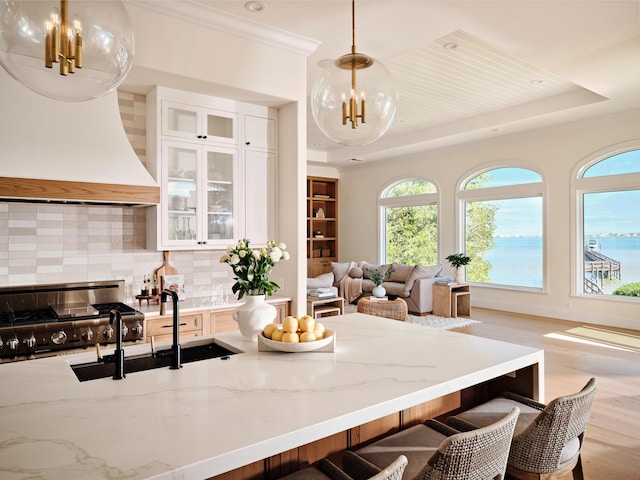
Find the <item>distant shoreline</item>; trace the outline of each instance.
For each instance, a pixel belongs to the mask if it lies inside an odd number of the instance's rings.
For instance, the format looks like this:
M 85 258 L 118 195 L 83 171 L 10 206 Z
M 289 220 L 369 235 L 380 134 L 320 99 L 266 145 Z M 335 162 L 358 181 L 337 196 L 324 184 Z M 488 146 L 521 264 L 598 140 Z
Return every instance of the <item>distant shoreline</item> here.
M 633 238 L 640 237 L 640 233 L 628 233 L 624 234 L 603 234 L 589 235 L 585 235 L 585 238 Z M 532 238 L 530 239 L 542 238 L 541 236 L 535 235 L 496 235 L 492 238 Z

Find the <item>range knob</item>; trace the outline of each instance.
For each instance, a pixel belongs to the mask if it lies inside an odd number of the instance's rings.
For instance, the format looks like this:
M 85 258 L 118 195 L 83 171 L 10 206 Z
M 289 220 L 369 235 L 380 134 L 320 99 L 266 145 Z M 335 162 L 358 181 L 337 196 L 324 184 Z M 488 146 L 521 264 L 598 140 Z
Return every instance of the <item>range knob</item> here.
M 107 326 L 103 332 L 103 336 L 107 339 L 111 339 L 113 337 L 114 333 L 113 327 Z
M 19 343 L 19 339 L 18 341 L 17 337 L 13 337 L 7 341 L 7 346 L 8 346 L 10 350 L 17 350 Z
M 129 330 L 126 324 L 123 321 L 122 328 L 122 335 L 123 339 L 127 335 Z
M 31 349 L 35 347 L 37 342 L 36 339 L 33 334 L 31 336 L 23 340 L 23 342 L 27 347 L 27 348 Z
M 86 341 L 90 341 L 91 340 L 93 336 L 93 332 L 89 329 L 86 330 L 86 331 L 82 333 L 82 339 Z
M 136 322 L 136 323 L 132 329 L 133 334 L 136 336 L 141 336 L 143 332 L 143 326 L 139 323 L 141 322 Z
M 2 348 L 4 344 L 0 336 L 0 348 Z
M 57 345 L 60 345 L 66 342 L 67 338 L 67 334 L 63 331 L 65 330 L 60 330 L 60 331 L 53 333 L 51 337 L 52 342 Z

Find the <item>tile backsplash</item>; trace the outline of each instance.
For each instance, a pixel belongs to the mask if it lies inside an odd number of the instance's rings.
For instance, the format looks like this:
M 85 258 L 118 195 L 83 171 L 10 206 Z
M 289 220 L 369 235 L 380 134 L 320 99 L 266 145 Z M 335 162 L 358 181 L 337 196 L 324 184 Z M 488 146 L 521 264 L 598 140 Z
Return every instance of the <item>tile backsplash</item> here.
M 133 302 L 145 274 L 152 274 L 163 262 L 162 252 L 146 250 L 146 209 L 137 207 L 69 205 L 0 202 L 0 286 L 8 286 L 120 279 L 125 279 L 127 302 Z M 214 294 L 230 295 L 233 281 L 230 268 L 218 261 L 224 251 L 180 251 L 170 253 L 170 262 L 185 278 L 186 297 L 191 298 Z M 119 102 L 123 124 L 128 137 L 141 162 L 146 164 L 145 133 L 145 96 L 119 92 Z
M 124 279 L 126 284 L 127 302 L 131 302 L 138 293 L 145 274 L 152 274 L 163 262 L 162 252 L 146 250 L 146 233 L 145 208 L 107 206 L 60 205 L 29 203 L 0 203 L 0 285 L 7 286 L 119 279 Z M 185 278 L 186 297 L 190 298 L 214 294 L 230 294 L 233 281 L 229 267 L 218 262 L 223 251 L 179 251 L 170 253 L 170 262 Z

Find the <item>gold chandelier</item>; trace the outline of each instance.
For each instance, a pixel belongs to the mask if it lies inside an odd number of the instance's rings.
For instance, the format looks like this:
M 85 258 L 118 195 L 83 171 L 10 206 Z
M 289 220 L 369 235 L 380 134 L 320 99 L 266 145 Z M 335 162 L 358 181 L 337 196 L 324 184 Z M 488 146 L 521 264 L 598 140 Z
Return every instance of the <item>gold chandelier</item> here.
M 82 25 L 78 16 L 75 16 L 71 25 L 68 21 L 68 0 L 60 0 L 60 10 L 54 8 L 49 17 L 45 22 L 45 67 L 52 68 L 53 63 L 59 63 L 60 67 L 59 74 L 65 76 L 69 73 L 75 73 L 75 68 L 82 68 Z
M 348 105 L 345 97 L 343 98 L 342 107 L 342 124 L 346 126 L 348 120 L 351 124 L 351 128 L 354 129 L 358 126 L 358 118 L 362 123 L 366 123 L 366 101 L 364 92 L 357 93 L 356 78 L 356 74 L 357 70 L 365 69 L 371 66 L 375 62 L 372 58 L 364 54 L 357 53 L 355 43 L 355 0 L 352 0 L 352 42 L 351 53 L 344 55 L 336 60 L 336 66 L 341 69 L 351 71 L 351 90 Z M 360 111 L 358 114 L 358 103 L 360 103 Z
M 380 62 L 369 56 L 356 51 L 355 40 L 355 0 L 352 0 L 352 18 L 351 27 L 352 41 L 351 52 L 340 57 L 326 65 L 314 83 L 311 94 L 311 107 L 314 120 L 322 132 L 333 141 L 345 145 L 366 145 L 381 137 L 391 127 L 397 111 L 398 95 L 394 80 L 389 72 Z

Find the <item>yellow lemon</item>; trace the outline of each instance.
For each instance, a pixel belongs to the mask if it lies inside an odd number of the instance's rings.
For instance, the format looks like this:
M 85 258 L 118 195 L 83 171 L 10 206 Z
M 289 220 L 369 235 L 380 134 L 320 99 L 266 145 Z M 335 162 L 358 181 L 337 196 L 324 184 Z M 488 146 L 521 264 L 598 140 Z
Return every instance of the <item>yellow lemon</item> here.
M 293 316 L 286 316 L 283 322 L 283 330 L 288 333 L 295 333 L 298 329 L 299 322 L 298 321 L 297 317 Z
M 324 333 L 323 334 L 323 338 L 327 338 L 331 337 L 334 333 L 334 331 L 330 329 L 325 329 Z
M 304 316 L 299 319 L 299 329 L 303 332 L 313 332 L 314 330 L 315 325 L 315 321 L 311 316 L 307 315 Z
M 288 343 L 299 343 L 300 339 L 297 333 L 293 332 L 285 332 L 282 337 L 282 341 Z
M 310 342 L 315 341 L 317 340 L 316 335 L 312 332 L 303 332 L 300 336 L 300 342 Z
M 271 323 L 271 324 L 266 325 L 263 330 L 263 333 L 266 338 L 272 338 L 272 335 L 274 331 L 278 329 L 278 328 L 275 324 Z
M 282 329 L 277 329 L 272 332 L 271 340 L 276 341 L 282 341 L 282 339 L 284 332 Z

